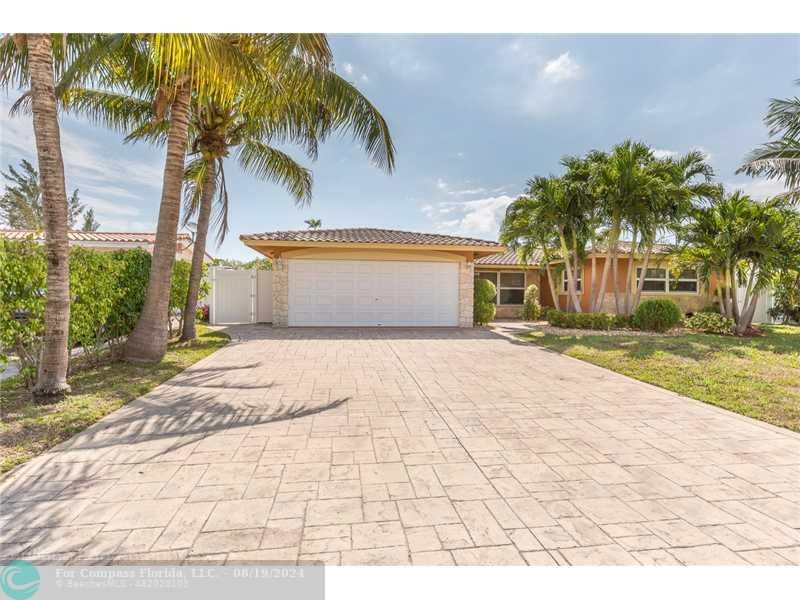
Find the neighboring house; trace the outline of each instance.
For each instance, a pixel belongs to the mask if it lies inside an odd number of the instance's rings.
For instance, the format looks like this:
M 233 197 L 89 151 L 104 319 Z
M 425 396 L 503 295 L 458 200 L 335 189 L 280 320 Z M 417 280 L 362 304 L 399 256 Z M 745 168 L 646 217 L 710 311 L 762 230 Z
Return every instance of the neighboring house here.
M 68 235 L 69 244 L 104 251 L 126 250 L 136 248 L 142 248 L 152 255 L 156 233 L 117 232 L 98 232 L 70 231 Z M 45 236 L 43 231 L 0 229 L 0 236 L 8 239 L 19 240 L 31 238 L 40 243 L 44 243 Z M 179 233 L 177 238 L 176 251 L 176 260 L 182 259 L 192 261 L 192 237 L 187 234 Z M 207 252 L 205 261 L 213 259 Z
M 272 321 L 275 326 L 315 325 L 320 326 L 448 326 L 473 327 L 473 293 L 476 259 L 506 251 L 506 247 L 495 242 L 463 237 L 372 228 L 282 231 L 239 236 L 246 245 L 273 260 L 272 281 Z

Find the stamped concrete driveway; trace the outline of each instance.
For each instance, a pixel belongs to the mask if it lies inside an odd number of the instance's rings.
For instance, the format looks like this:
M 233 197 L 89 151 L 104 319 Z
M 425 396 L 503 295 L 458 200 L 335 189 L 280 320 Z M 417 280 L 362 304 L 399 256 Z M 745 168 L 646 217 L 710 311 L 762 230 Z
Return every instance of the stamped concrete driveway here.
M 800 435 L 728 413 L 598 368 L 484 331 L 283 329 L 254 326 L 234 330 L 235 342 L 13 474 L 3 483 L 2 554 L 40 561 L 321 560 L 329 564 L 575 564 L 800 564 Z

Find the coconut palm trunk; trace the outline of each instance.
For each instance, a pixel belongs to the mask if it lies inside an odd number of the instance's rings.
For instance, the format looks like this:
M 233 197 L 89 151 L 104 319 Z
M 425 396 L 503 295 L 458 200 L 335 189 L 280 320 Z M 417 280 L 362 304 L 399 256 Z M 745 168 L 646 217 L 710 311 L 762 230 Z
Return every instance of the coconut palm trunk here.
M 183 324 L 181 340 L 188 341 L 195 339 L 196 335 L 195 316 L 196 312 L 208 231 L 213 200 L 216 189 L 216 160 L 212 158 L 206 162 L 206 169 L 200 199 L 197 224 L 193 248 L 192 261 L 188 289 L 187 299 L 183 314 Z
M 60 396 L 70 391 L 66 380 L 69 363 L 68 341 L 70 309 L 68 226 L 68 212 L 54 82 L 53 58 L 50 34 L 28 34 L 27 39 L 28 63 L 31 86 L 33 123 L 42 196 L 43 217 L 46 235 L 47 285 L 43 342 L 37 380 L 33 393 L 38 396 Z
M 170 120 L 161 201 L 150 275 L 145 303 L 136 326 L 126 342 L 125 359 L 131 362 L 156 363 L 165 355 L 168 339 L 168 313 L 171 279 L 177 244 L 177 232 L 184 175 L 184 165 L 187 146 L 191 91 L 186 83 L 178 86 L 170 111 Z

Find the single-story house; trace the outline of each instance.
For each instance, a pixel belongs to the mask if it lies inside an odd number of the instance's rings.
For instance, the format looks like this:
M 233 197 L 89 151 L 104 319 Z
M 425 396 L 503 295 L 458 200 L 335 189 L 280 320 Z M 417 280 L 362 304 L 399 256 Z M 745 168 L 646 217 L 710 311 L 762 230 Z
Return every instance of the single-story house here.
M 128 232 L 91 232 L 77 230 L 68 232 L 69 244 L 103 251 L 126 250 L 136 248 L 141 248 L 152 254 L 155 242 L 156 233 Z M 40 243 L 44 243 L 45 235 L 43 231 L 11 229 L 0 229 L 0 237 L 15 240 L 32 239 Z M 192 260 L 192 238 L 189 234 L 179 233 L 176 246 L 176 260 Z M 207 253 L 205 260 L 211 260 L 212 256 Z
M 532 284 L 538 285 L 541 305 L 569 309 L 566 275 L 556 262 L 550 271 L 559 278 L 555 283 L 556 298 L 552 297 L 539 252 L 535 253 L 524 263 L 514 251 L 496 242 L 458 236 L 369 228 L 279 231 L 239 236 L 247 246 L 272 259 L 271 318 L 274 326 L 472 326 L 474 279 L 490 279 L 496 286 L 497 318 L 521 318 L 525 289 Z M 642 298 L 669 298 L 676 302 L 684 313 L 695 312 L 716 302 L 716 281 L 704 287 L 693 269 L 674 273 L 669 259 L 675 248 L 667 244 L 654 247 L 646 269 Z M 596 274 L 598 286 L 605 262 L 605 252 L 585 257 L 579 276 L 578 284 L 583 311 L 589 310 L 592 281 Z M 623 302 L 629 262 L 637 269 L 632 285 L 634 293 L 643 267 L 643 257 L 637 254 L 631 257 L 629 245 L 622 242 L 619 249 L 617 271 L 618 288 Z M 615 302 L 610 269 L 602 311 L 615 313 Z M 757 312 L 757 321 L 767 321 L 770 298 L 766 293 Z M 262 313 L 251 307 L 250 314 Z
M 369 228 L 269 232 L 239 236 L 247 246 L 272 259 L 272 324 L 278 326 L 446 326 L 472 327 L 473 323 L 473 289 L 476 259 L 508 251 L 506 247 L 495 242 L 458 236 Z

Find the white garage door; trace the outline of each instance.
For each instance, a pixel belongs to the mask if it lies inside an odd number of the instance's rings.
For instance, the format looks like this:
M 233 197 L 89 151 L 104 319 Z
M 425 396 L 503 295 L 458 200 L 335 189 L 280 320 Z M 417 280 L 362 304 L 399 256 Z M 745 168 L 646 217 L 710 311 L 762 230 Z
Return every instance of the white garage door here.
M 293 326 L 456 326 L 458 322 L 458 267 L 457 263 L 432 262 L 315 260 L 291 259 L 289 263 L 289 310 L 288 325 Z

